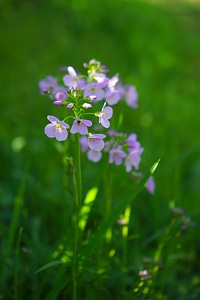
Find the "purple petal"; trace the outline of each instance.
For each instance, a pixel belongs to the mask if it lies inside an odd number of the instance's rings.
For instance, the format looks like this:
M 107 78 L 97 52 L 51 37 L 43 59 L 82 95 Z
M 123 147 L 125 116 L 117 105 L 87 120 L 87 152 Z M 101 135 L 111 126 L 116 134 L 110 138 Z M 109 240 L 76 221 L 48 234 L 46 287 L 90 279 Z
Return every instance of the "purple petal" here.
M 92 126 L 92 121 L 90 120 L 83 119 L 81 120 L 84 125 L 88 127 Z
M 68 133 L 66 129 L 62 128 L 58 128 L 57 130 L 56 128 L 55 134 L 55 138 L 59 141 L 63 141 L 67 139 L 68 135 Z
M 63 126 L 61 127 L 68 128 L 69 128 L 69 125 L 66 123 L 62 121 L 60 121 L 57 123 Z
M 102 139 L 89 137 L 88 140 L 88 144 L 90 148 L 90 149 L 98 151 L 102 150 L 104 146 L 104 141 Z
M 103 127 L 108 128 L 110 127 L 110 123 L 106 118 L 100 117 L 99 122 L 101 123 Z
M 54 138 L 55 136 L 55 125 L 51 124 L 50 124 L 46 125 L 46 126 L 44 130 L 45 134 L 50 138 Z
M 87 154 L 89 160 L 94 161 L 92 162 L 96 162 L 100 161 L 101 157 L 102 157 L 102 153 L 100 151 L 90 150 L 89 150 Z
M 47 118 L 50 122 L 57 122 L 55 123 L 59 122 L 59 119 L 54 116 L 48 115 Z

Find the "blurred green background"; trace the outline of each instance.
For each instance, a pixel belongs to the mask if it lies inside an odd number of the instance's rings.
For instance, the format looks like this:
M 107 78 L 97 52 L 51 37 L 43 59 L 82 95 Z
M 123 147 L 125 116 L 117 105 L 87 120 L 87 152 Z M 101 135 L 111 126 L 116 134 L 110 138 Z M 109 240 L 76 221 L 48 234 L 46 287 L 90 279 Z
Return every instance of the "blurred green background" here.
M 200 200 L 200 88 L 199 80 L 200 62 L 200 7 L 199 2 L 161 1 L 154 4 L 150 1 L 117 0 L 105 1 L 75 0 L 70 1 L 58 0 L 31 1 L 3 0 L 0 4 L 0 85 L 1 89 L 0 100 L 1 105 L 0 114 L 0 211 L 1 223 L 0 227 L 1 251 L 6 248 L 14 211 L 16 195 L 23 194 L 23 202 L 16 214 L 17 225 L 12 232 L 16 233 L 21 225 L 24 229 L 24 243 L 27 248 L 34 249 L 34 258 L 26 258 L 31 263 L 25 273 L 34 272 L 52 251 L 53 243 L 57 236 L 58 230 L 63 231 L 63 219 L 57 217 L 64 205 L 62 201 L 63 193 L 61 186 L 63 178 L 62 160 L 50 140 L 44 136 L 43 129 L 47 122 L 46 115 L 56 111 L 47 98 L 39 94 L 38 81 L 48 75 L 55 75 L 59 67 L 70 65 L 83 72 L 82 64 L 95 57 L 110 69 L 110 76 L 119 73 L 124 83 L 136 85 L 139 95 L 139 108 L 135 112 L 125 107 L 123 127 L 124 131 L 137 133 L 139 139 L 145 150 L 141 167 L 144 172 L 156 159 L 161 158 L 161 163 L 155 175 L 156 191 L 154 196 L 148 196 L 144 191 L 138 198 L 133 207 L 137 214 L 138 227 L 142 224 L 141 234 L 154 233 L 167 224 L 170 218 L 169 203 L 173 202 L 177 207 L 183 207 L 188 215 L 196 222 L 196 226 L 187 234 L 184 252 L 189 269 L 182 268 L 183 276 L 182 282 L 189 285 L 187 276 L 193 274 L 198 281 L 200 245 L 199 226 Z M 11 244 L 14 247 L 16 241 L 10 237 Z M 48 231 L 49 225 L 52 230 L 50 237 Z M 23 188 L 23 177 L 26 181 Z M 195 295 L 200 295 L 199 289 Z

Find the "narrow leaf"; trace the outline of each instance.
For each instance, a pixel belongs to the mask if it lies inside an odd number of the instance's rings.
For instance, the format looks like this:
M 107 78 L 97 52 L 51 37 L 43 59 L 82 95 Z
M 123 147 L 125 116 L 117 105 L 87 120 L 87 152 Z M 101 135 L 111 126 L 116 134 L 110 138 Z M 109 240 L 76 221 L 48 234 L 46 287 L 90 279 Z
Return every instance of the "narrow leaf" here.
M 96 198 L 97 192 L 98 192 L 98 188 L 96 187 L 92 187 L 88 192 L 86 196 L 82 207 L 80 211 L 79 220 L 79 227 L 82 232 L 85 228 L 92 206 L 93 203 Z
M 92 252 L 101 240 L 103 236 L 104 236 L 106 232 L 112 225 L 123 211 L 138 194 L 144 186 L 149 177 L 152 176 L 156 169 L 160 161 L 159 159 L 156 163 L 154 163 L 150 169 L 142 179 L 138 185 L 136 187 L 134 191 L 128 190 L 130 191 L 126 193 L 126 195 L 123 194 L 123 199 L 119 205 L 109 217 L 109 218 L 105 220 L 94 235 L 90 240 L 88 244 L 80 251 L 79 257 L 79 261 L 84 262 L 85 260 Z
M 62 261 L 56 260 L 58 261 L 53 261 L 45 265 L 36 271 L 35 274 L 45 270 L 46 269 L 50 268 L 51 267 L 59 265 L 64 264 Z

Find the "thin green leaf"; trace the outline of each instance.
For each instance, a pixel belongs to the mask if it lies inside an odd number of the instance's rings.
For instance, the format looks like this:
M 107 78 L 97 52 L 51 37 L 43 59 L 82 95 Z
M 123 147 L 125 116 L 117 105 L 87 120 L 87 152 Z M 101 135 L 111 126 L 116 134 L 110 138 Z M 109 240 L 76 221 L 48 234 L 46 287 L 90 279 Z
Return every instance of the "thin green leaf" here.
M 78 225 L 81 231 L 83 231 L 85 228 L 88 218 L 90 212 L 94 201 L 95 201 L 98 190 L 98 188 L 96 187 L 92 187 L 88 192 L 86 196 L 82 207 L 80 211 L 79 220 L 79 225 Z
M 123 193 L 123 199 L 119 205 L 106 221 L 105 220 L 94 235 L 86 246 L 80 252 L 79 257 L 79 261 L 84 262 L 85 260 L 92 252 L 101 240 L 105 233 L 112 225 L 123 211 L 138 194 L 144 186 L 149 177 L 152 176 L 156 169 L 160 161 L 160 158 L 157 162 L 152 165 L 152 166 L 137 186 L 133 192 L 130 190 L 126 193 L 125 197 Z
M 35 274 L 40 273 L 38 272 L 44 271 L 44 270 L 54 266 L 60 265 L 65 263 L 59 260 L 56 261 L 53 261 L 45 265 L 36 271 Z

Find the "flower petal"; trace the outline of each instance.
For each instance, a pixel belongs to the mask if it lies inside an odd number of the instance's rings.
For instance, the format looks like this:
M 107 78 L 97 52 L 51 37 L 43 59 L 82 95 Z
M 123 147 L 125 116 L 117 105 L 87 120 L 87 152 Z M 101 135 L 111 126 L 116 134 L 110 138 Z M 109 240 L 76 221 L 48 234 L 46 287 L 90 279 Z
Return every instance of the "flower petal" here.
M 54 138 L 55 136 L 55 125 L 51 124 L 50 124 L 46 125 L 46 126 L 44 130 L 45 134 L 50 138 Z

